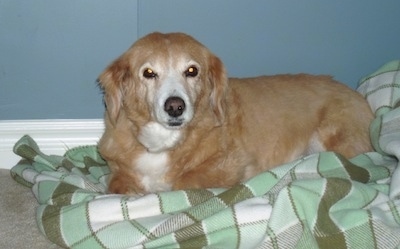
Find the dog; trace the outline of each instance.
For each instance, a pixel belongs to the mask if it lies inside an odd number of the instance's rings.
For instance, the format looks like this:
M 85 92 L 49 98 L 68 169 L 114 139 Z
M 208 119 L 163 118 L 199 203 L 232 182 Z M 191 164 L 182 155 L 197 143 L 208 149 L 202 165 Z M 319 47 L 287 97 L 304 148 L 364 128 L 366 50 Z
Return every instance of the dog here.
M 372 150 L 369 135 L 369 125 L 373 118 L 373 114 L 365 99 L 357 92 L 327 76 L 314 76 L 305 74 L 265 76 L 244 79 L 228 78 L 222 61 L 202 44 L 187 34 L 179 33 L 160 33 L 156 32 L 141 38 L 104 70 L 99 77 L 99 83 L 104 92 L 105 112 L 105 130 L 99 142 L 99 152 L 108 163 L 110 168 L 109 192 L 121 194 L 143 194 L 182 189 L 229 187 L 246 180 L 261 172 L 310 154 L 325 151 L 334 151 L 348 158 Z

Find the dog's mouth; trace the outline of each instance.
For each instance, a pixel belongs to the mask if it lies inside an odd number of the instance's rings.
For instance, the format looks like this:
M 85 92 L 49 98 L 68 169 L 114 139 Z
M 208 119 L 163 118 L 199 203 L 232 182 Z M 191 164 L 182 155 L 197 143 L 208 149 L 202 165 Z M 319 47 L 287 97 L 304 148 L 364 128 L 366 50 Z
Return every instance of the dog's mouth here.
M 170 119 L 169 121 L 168 119 L 167 125 L 172 128 L 179 128 L 183 126 L 184 124 L 183 119 Z

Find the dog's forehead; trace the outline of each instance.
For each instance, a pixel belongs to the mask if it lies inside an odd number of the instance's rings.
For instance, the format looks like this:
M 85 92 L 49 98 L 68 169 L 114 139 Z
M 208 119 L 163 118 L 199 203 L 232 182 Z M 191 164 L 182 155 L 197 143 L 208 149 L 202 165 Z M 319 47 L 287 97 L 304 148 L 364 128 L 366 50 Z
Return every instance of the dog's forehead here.
M 153 33 L 142 38 L 135 43 L 132 48 L 138 54 L 137 58 L 141 58 L 147 61 L 156 61 L 160 63 L 166 63 L 172 61 L 179 64 L 184 64 L 190 61 L 194 60 L 201 64 L 206 58 L 208 53 L 206 48 L 200 43 L 192 37 L 185 34 L 179 33 L 162 34 L 160 33 Z
M 137 43 L 140 43 L 162 47 L 172 47 L 176 46 L 181 47 L 204 47 L 201 43 L 192 37 L 186 34 L 182 33 L 169 33 L 165 34 L 159 33 L 152 33 L 146 36 L 145 36 L 137 41 Z

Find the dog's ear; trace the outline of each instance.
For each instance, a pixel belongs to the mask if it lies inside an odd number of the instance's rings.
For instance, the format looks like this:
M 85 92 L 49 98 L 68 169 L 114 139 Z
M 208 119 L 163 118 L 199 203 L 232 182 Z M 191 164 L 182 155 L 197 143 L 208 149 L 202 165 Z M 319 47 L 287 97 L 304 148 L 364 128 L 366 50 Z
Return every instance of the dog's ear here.
M 129 62 L 127 58 L 123 56 L 121 56 L 106 68 L 98 78 L 98 82 L 100 86 L 104 92 L 104 99 L 106 107 L 107 112 L 111 123 L 115 124 L 118 118 L 121 108 L 123 104 L 123 97 L 127 83 L 132 79 L 132 75 Z
M 211 55 L 209 58 L 209 79 L 212 88 L 211 92 L 210 101 L 211 105 L 220 125 L 224 122 L 225 114 L 225 94 L 228 84 L 228 80 L 225 68 L 222 62 L 217 56 Z

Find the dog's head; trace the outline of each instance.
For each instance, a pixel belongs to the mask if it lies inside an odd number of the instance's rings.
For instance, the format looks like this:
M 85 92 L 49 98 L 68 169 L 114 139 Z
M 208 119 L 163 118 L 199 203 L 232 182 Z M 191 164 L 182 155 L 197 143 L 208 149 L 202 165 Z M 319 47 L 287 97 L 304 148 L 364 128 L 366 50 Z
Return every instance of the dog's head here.
M 178 130 L 187 125 L 194 119 L 202 104 L 206 103 L 208 110 L 212 110 L 217 123 L 223 122 L 224 116 L 223 99 L 227 84 L 227 77 L 223 63 L 204 46 L 190 36 L 180 33 L 163 34 L 159 33 L 152 33 L 140 39 L 127 51 L 111 64 L 99 77 L 100 86 L 104 89 L 108 120 L 113 124 L 117 123 L 122 108 L 128 118 L 138 126 L 144 125 L 150 122 L 155 122 L 170 130 Z

